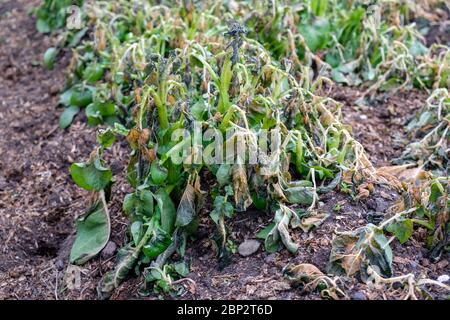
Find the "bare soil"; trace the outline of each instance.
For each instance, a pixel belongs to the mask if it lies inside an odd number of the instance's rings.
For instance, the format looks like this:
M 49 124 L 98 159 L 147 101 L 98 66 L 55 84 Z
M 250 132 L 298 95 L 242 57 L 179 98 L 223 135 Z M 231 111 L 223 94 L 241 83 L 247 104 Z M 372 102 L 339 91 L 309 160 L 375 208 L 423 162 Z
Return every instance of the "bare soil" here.
M 70 164 L 87 158 L 95 145 L 95 128 L 88 128 L 82 118 L 78 120 L 66 131 L 58 129 L 58 118 L 61 110 L 56 108 L 59 93 L 65 82 L 65 69 L 70 59 L 70 52 L 65 52 L 55 70 L 47 71 L 40 65 L 46 49 L 52 45 L 52 39 L 36 32 L 34 19 L 27 13 L 39 0 L 0 1 L 0 299 L 96 299 L 96 285 L 102 275 L 114 266 L 114 254 L 104 252 L 97 258 L 81 267 L 68 266 L 68 255 L 74 236 L 74 220 L 83 214 L 89 200 L 89 195 L 75 186 L 68 173 Z M 384 212 L 398 197 L 396 193 L 380 186 L 367 200 L 357 201 L 340 192 L 332 192 L 321 198 L 320 209 L 331 215 L 319 228 L 308 233 L 297 232 L 292 235 L 301 248 L 293 255 L 284 250 L 271 255 L 260 248 L 257 253 L 245 258 L 236 254 L 229 265 L 220 271 L 210 239 L 214 227 L 208 218 L 208 207 L 202 211 L 200 228 L 196 238 L 191 240 L 186 256 L 191 262 L 190 278 L 196 283 L 196 290 L 176 298 L 197 299 L 320 299 L 318 293 L 306 293 L 291 287 L 283 280 L 282 269 L 289 263 L 312 263 L 324 272 L 330 251 L 333 233 L 336 229 L 343 231 L 366 225 L 372 212 Z M 357 89 L 335 87 L 332 96 L 343 103 L 344 120 L 353 128 L 353 134 L 365 147 L 375 165 L 386 165 L 400 153 L 407 140 L 402 126 L 426 100 L 426 94 L 419 92 L 397 92 L 390 96 L 379 95 L 366 107 L 357 107 L 355 102 L 361 94 Z M 447 257 L 436 263 L 429 261 L 419 230 L 407 244 L 401 246 L 394 241 L 394 275 L 412 273 L 434 279 L 443 274 L 449 274 L 450 268 Z M 127 161 L 126 142 L 113 148 L 107 158 L 116 176 L 111 206 L 113 228 L 111 241 L 119 247 L 126 242 L 127 220 L 122 216 L 121 205 L 124 195 L 131 190 L 126 181 L 123 164 Z M 269 223 L 270 214 L 252 211 L 236 215 L 231 222 L 231 239 L 238 245 L 246 239 L 254 238 L 257 231 Z M 133 276 L 115 291 L 111 299 L 130 299 L 143 298 L 138 294 L 142 281 L 141 277 Z M 346 289 L 351 297 L 374 299 L 387 298 L 382 291 L 372 290 L 356 280 L 349 280 Z M 145 299 L 157 299 L 158 295 L 153 294 Z

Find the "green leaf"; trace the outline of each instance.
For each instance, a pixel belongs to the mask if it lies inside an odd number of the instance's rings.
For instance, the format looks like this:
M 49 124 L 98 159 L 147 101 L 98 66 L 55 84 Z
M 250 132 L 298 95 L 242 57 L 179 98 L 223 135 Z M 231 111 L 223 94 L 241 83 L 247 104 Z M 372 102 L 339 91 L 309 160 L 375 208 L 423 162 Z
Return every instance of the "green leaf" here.
M 272 223 L 260 231 L 256 234 L 256 238 L 261 239 L 266 239 L 271 230 L 275 227 L 275 223 Z
M 113 130 L 115 134 L 117 134 L 127 137 L 130 131 L 130 130 L 126 128 L 126 127 L 119 123 L 115 123 L 114 125 L 114 129 Z
M 273 228 L 268 232 L 264 245 L 265 245 L 265 250 L 270 253 L 272 253 L 277 252 L 280 246 L 279 244 L 280 240 L 280 236 L 277 227 L 276 223 Z
M 406 219 L 404 220 L 395 222 L 386 227 L 386 230 L 391 233 L 394 234 L 401 244 L 404 244 L 410 238 L 413 233 L 413 221 L 410 219 Z
M 72 122 L 74 118 L 78 113 L 80 111 L 79 107 L 74 106 L 70 106 L 66 108 L 65 109 L 61 115 L 59 121 L 59 125 L 61 129 L 65 129 L 65 128 L 69 127 Z
M 284 191 L 285 195 L 289 202 L 289 203 L 296 204 L 300 204 L 309 205 L 313 203 L 314 195 L 314 190 L 313 188 L 305 187 L 292 187 L 294 188 L 289 188 Z
M 337 82 L 338 83 L 342 83 L 349 84 L 349 81 L 345 75 L 341 72 L 336 69 L 333 69 L 331 75 L 333 80 Z
M 153 194 L 148 190 L 141 190 L 136 193 L 133 193 L 126 195 L 123 204 L 123 210 L 127 215 L 131 215 L 133 220 L 138 219 L 142 219 L 142 216 L 150 217 L 153 213 Z
M 317 16 L 321 16 L 325 14 L 328 6 L 328 0 L 311 0 L 310 4 L 311 8 L 311 11 Z
M 186 277 L 189 273 L 189 268 L 187 264 L 183 261 L 181 262 L 175 263 L 174 266 L 175 271 L 182 277 Z
M 115 136 L 113 131 L 109 128 L 105 130 L 100 130 L 99 134 L 97 136 L 97 142 L 104 148 L 108 148 L 112 146 L 114 144 L 115 140 Z
M 163 230 L 158 226 L 154 226 L 154 231 L 153 229 L 152 236 L 149 241 L 143 248 L 143 252 L 147 258 L 154 258 L 158 257 L 162 253 L 163 253 L 172 242 L 171 237 Z
M 92 91 L 91 90 L 87 88 L 83 90 L 79 89 L 74 89 L 71 93 L 70 100 L 70 104 L 74 106 L 83 107 L 85 107 L 92 103 L 93 97 Z
M 112 172 L 108 169 L 101 166 L 100 159 L 97 158 L 95 161 L 88 164 L 82 163 L 75 163 L 71 165 L 70 170 L 72 178 L 78 186 L 88 191 L 93 190 L 99 191 L 105 188 L 107 184 L 111 181 L 112 176 Z
M 397 88 L 401 83 L 401 81 L 397 78 L 390 78 L 390 79 L 383 83 L 380 87 L 380 91 L 385 91 L 383 92 L 391 91 Z
M 329 42 L 331 36 L 331 32 L 329 22 L 325 19 L 318 19 L 312 23 L 314 24 L 301 24 L 299 27 L 299 31 L 304 38 L 307 46 L 313 52 L 326 48 Z
M 134 222 L 133 222 L 130 228 L 130 232 L 133 240 L 134 245 L 137 246 L 139 243 L 143 235 L 143 223 L 140 221 L 136 221 Z
M 56 57 L 58 53 L 58 51 L 56 48 L 52 47 L 48 49 L 47 50 L 44 55 L 44 65 L 47 69 L 52 70 L 54 67 Z
M 72 48 L 77 46 L 79 44 L 82 39 L 86 34 L 89 29 L 90 28 L 84 28 L 72 36 L 69 42 L 68 47 Z
M 205 101 L 202 99 L 193 104 L 190 110 L 195 119 L 199 121 L 203 121 L 203 116 L 207 110 L 207 107 Z
M 110 221 L 107 213 L 103 205 L 99 202 L 91 208 L 85 217 L 77 221 L 77 236 L 70 253 L 70 263 L 77 264 L 82 264 L 98 254 L 106 245 L 110 236 Z
M 152 182 L 157 185 L 161 185 L 167 178 L 168 174 L 168 170 L 165 167 L 161 166 L 157 160 L 156 160 L 152 162 L 150 174 L 151 174 Z
M 91 64 L 84 70 L 83 75 L 83 79 L 87 81 L 88 83 L 92 84 L 98 81 L 103 77 L 104 73 L 104 68 L 102 65 L 98 64 Z
M 221 186 L 228 184 L 230 182 L 231 174 L 231 165 L 229 164 L 221 164 L 218 169 L 216 173 L 216 177 L 218 182 Z
M 36 23 L 36 29 L 41 33 L 49 33 L 51 31 L 51 27 L 49 25 L 46 20 L 42 19 L 38 19 Z
M 163 230 L 169 234 L 172 234 L 174 229 L 176 217 L 176 210 L 173 202 L 168 193 L 164 189 L 160 189 L 155 195 L 160 213 L 161 217 L 161 225 Z
M 71 99 L 74 89 L 72 88 L 70 88 L 60 95 L 59 104 L 61 104 L 67 107 L 71 106 Z

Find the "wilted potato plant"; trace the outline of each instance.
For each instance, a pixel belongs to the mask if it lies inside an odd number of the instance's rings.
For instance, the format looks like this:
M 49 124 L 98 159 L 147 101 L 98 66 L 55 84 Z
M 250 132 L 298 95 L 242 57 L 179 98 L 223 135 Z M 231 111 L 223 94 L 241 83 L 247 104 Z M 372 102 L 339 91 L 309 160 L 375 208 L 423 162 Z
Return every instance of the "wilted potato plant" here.
M 60 47 L 49 49 L 44 63 L 50 68 L 60 48 L 70 46 L 73 54 L 67 88 L 59 101 L 65 108 L 60 120 L 60 128 L 67 128 L 78 113 L 84 111 L 89 125 L 107 125 L 97 135 L 98 146 L 85 163 L 73 163 L 69 172 L 78 186 L 92 192 L 91 207 L 77 223 L 77 236 L 70 255 L 70 263 L 82 264 L 97 255 L 110 239 L 111 225 L 108 204 L 114 178 L 103 155 L 121 136 L 129 143 L 130 157 L 127 172 L 128 181 L 134 190 L 123 200 L 123 212 L 129 219 L 129 242 L 118 252 L 116 268 L 105 275 L 98 287 L 99 297 L 108 297 L 131 272 L 143 273 L 146 284 L 143 289 L 166 293 L 182 291 L 189 282 L 181 280 L 189 273 L 189 265 L 171 258 L 176 253 L 182 258 L 198 225 L 198 214 L 205 201 L 213 202 L 210 217 L 218 229 L 212 236 L 220 266 L 227 265 L 230 256 L 228 219 L 250 207 L 273 214 L 273 221 L 256 236 L 264 239 L 265 251 L 274 252 L 283 246 L 293 254 L 299 249 L 290 235 L 298 229 L 306 232 L 322 223 L 329 216 L 318 208 L 320 194 L 344 187 L 347 183 L 357 185 L 366 182 L 395 185 L 410 200 L 398 205 L 398 211 L 381 223 L 338 235 L 334 239 L 328 269 L 329 274 L 353 276 L 359 274 L 367 279 L 371 275 L 391 277 L 392 252 L 386 234 L 394 234 L 403 244 L 412 233 L 414 222 L 430 229 L 430 247 L 439 256 L 448 243 L 448 179 L 427 180 L 428 198 L 410 199 L 414 192 L 394 176 L 399 171 L 374 169 L 361 146 L 342 123 L 340 104 L 325 95 L 327 87 L 334 82 L 363 87 L 369 92 L 414 86 L 436 90 L 430 97 L 423 113 L 407 127 L 414 137 L 422 139 L 408 147 L 402 159 L 429 159 L 421 168 L 448 168 L 448 104 L 449 52 L 444 45 L 425 48 L 421 34 L 407 21 L 421 10 L 407 2 L 379 2 L 375 8 L 360 1 L 273 1 L 201 2 L 181 1 L 177 7 L 164 2 L 121 1 L 88 1 L 83 6 L 85 30 L 60 32 Z M 50 24 L 51 16 L 60 16 L 65 5 L 46 0 L 37 12 L 39 31 L 48 32 L 63 26 Z M 328 287 L 329 297 L 346 297 L 333 279 L 321 275 L 318 281 Z M 423 127 L 432 124 L 436 127 L 421 138 Z M 411 215 L 420 211 L 423 219 Z M 381 19 L 376 18 L 374 9 L 378 9 Z

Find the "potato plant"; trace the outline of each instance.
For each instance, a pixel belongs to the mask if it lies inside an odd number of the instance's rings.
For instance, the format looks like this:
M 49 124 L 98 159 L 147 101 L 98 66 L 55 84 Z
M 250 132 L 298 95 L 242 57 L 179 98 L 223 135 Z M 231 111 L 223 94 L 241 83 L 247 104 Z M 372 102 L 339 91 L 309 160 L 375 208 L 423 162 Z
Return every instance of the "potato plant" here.
M 146 283 L 143 292 L 150 289 L 164 293 L 178 292 L 189 269 L 181 259 L 197 229 L 200 209 L 210 199 L 213 208 L 209 214 L 217 230 L 212 235 L 220 267 L 228 263 L 230 255 L 228 219 L 251 208 L 273 214 L 272 222 L 256 236 L 264 239 L 265 251 L 274 252 L 283 247 L 294 254 L 299 246 L 291 239 L 292 232 L 306 232 L 322 223 L 328 217 L 318 206 L 320 195 L 341 188 L 344 181 L 357 185 L 367 181 L 382 184 L 394 184 L 409 196 L 414 192 L 400 183 L 391 171 L 382 172 L 373 167 L 363 149 L 342 123 L 340 104 L 325 95 L 327 86 L 333 82 L 362 87 L 369 92 L 414 87 L 435 90 L 422 114 L 407 127 L 418 138 L 421 128 L 432 123 L 436 127 L 408 148 L 402 159 L 428 159 L 426 167 L 448 168 L 448 91 L 450 78 L 449 51 L 443 44 L 425 48 L 422 35 L 410 22 L 420 11 L 408 1 L 381 1 L 374 7 L 359 1 L 243 1 L 222 3 L 183 1 L 176 7 L 164 1 L 87 1 L 83 6 L 85 28 L 77 32 L 60 31 L 61 45 L 46 52 L 45 65 L 51 68 L 58 51 L 69 46 L 73 53 L 66 90 L 61 94 L 60 103 L 64 108 L 60 121 L 61 128 L 67 128 L 78 113 L 84 112 L 89 126 L 102 126 L 97 135 L 98 145 L 86 162 L 72 164 L 70 170 L 74 183 L 92 193 L 91 207 L 77 223 L 77 237 L 70 255 L 70 263 L 82 264 L 97 255 L 108 242 L 111 230 L 108 203 L 114 178 L 103 155 L 117 141 L 126 140 L 130 150 L 127 178 L 134 191 L 123 199 L 123 212 L 129 219 L 129 242 L 118 252 L 116 268 L 105 275 L 97 288 L 101 298 L 108 297 L 131 272 L 142 273 Z M 430 248 L 440 254 L 448 243 L 448 209 L 447 182 L 433 176 L 423 186 L 426 197 L 403 203 L 403 209 L 378 225 L 372 225 L 335 237 L 328 269 L 330 273 L 363 276 L 375 268 L 380 276 L 391 277 L 392 252 L 386 235 L 393 234 L 402 244 L 411 236 L 414 224 L 425 226 L 430 230 Z M 50 24 L 69 4 L 46 1 L 37 11 L 39 31 L 47 32 L 64 27 L 63 23 Z M 268 133 L 271 137 L 268 147 L 259 142 Z M 381 20 L 376 19 L 374 9 L 380 10 Z M 242 152 L 227 152 L 243 145 Z M 336 283 L 326 278 L 327 285 Z

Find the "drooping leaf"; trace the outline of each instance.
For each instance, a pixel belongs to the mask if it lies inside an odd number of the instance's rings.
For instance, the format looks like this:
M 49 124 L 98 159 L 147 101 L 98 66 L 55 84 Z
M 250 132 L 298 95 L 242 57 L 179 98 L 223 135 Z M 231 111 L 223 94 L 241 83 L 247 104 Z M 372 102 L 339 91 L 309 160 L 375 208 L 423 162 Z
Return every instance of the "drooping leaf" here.
M 103 249 L 109 240 L 110 232 L 110 220 L 107 211 L 100 201 L 93 206 L 84 217 L 77 221 L 77 236 L 70 253 L 70 262 L 74 264 L 82 264 L 94 257 Z
M 279 249 L 279 245 L 280 241 L 285 245 L 289 252 L 294 253 L 298 250 L 298 246 L 292 239 L 289 234 L 288 228 L 289 226 L 289 222 L 292 216 L 291 211 L 286 207 L 282 205 L 275 213 L 274 223 L 274 227 L 267 233 L 268 229 L 263 232 L 268 234 L 265 240 L 265 247 L 266 251 L 271 252 L 275 252 Z
M 168 193 L 164 189 L 160 189 L 155 195 L 160 213 L 161 217 L 161 225 L 163 230 L 169 234 L 172 234 L 174 230 L 176 218 L 176 210 L 173 202 Z
M 100 281 L 97 287 L 98 295 L 100 299 L 106 299 L 112 294 L 113 290 L 117 288 L 121 283 L 128 275 L 135 265 L 138 259 L 141 252 L 142 248 L 147 241 L 150 237 L 150 232 L 146 232 L 139 244 L 140 245 L 134 247 L 130 244 L 121 249 L 118 254 L 118 262 L 115 269 L 105 274 Z
M 61 115 L 59 121 L 59 125 L 61 129 L 65 129 L 65 128 L 69 127 L 72 122 L 74 118 L 78 113 L 80 111 L 79 107 L 74 106 L 70 106 L 66 108 L 65 109 Z
M 256 234 L 256 238 L 261 239 L 266 239 L 271 230 L 275 227 L 275 223 L 270 223 L 269 225 L 260 231 Z
M 392 273 L 391 267 L 392 265 L 392 251 L 386 238 L 382 230 L 371 224 L 353 231 L 343 232 L 335 236 L 332 242 L 332 247 L 327 268 L 327 272 L 333 274 L 351 276 L 357 274 L 365 275 L 369 265 L 378 269 L 383 276 L 390 277 Z
M 103 77 L 104 73 L 104 68 L 102 65 L 98 64 L 91 64 L 84 70 L 83 77 L 88 83 L 92 84 L 98 81 Z
M 329 216 L 329 214 L 322 212 L 320 213 L 316 212 L 312 212 L 314 213 L 310 214 L 306 217 L 297 220 L 295 215 L 291 222 L 293 228 L 295 228 L 299 227 L 305 232 L 307 232 L 314 228 L 316 228 L 322 224 Z
M 290 203 L 295 204 L 299 204 L 310 205 L 313 203 L 314 195 L 314 190 L 313 188 L 305 187 L 292 187 L 294 188 L 289 188 L 285 190 L 284 189 L 284 193 L 289 202 Z
M 58 53 L 58 49 L 53 47 L 48 49 L 47 50 L 44 55 L 44 65 L 47 69 L 52 70 L 54 67 L 56 57 Z
M 240 164 L 234 165 L 232 170 L 233 184 L 234 195 L 236 207 L 236 211 L 245 211 L 252 203 L 252 199 L 249 191 L 246 172 L 244 166 Z
M 130 232 L 133 240 L 134 245 L 137 246 L 139 243 L 143 235 L 143 223 L 140 221 L 136 221 L 134 222 L 133 222 L 130 228 Z
M 194 186 L 188 183 L 179 204 L 177 211 L 177 215 L 175 225 L 177 227 L 183 227 L 189 225 L 193 220 L 196 213 L 195 202 L 195 190 Z

